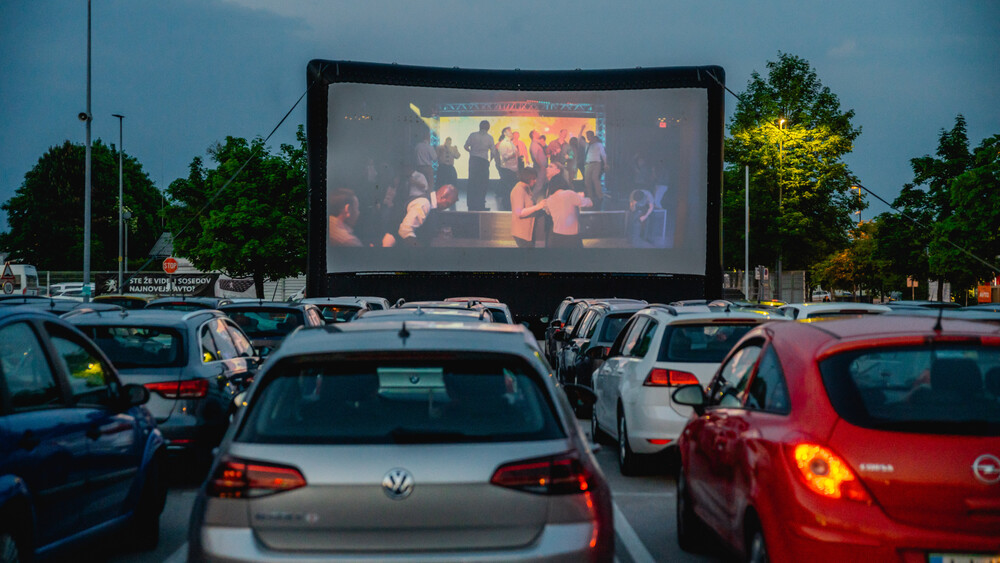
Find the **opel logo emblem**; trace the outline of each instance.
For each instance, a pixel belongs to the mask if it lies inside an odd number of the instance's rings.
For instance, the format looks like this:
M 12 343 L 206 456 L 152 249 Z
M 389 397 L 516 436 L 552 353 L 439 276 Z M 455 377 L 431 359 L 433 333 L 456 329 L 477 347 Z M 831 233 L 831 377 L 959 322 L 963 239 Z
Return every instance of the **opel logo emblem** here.
M 389 471 L 383 479 L 382 484 L 383 490 L 388 497 L 394 500 L 402 500 L 408 497 L 412 493 L 413 487 L 413 479 L 409 472 L 404 469 L 397 468 Z
M 989 454 L 985 454 L 978 457 L 974 462 L 972 466 L 973 472 L 978 480 L 986 484 L 995 484 L 1000 482 L 1000 458 Z

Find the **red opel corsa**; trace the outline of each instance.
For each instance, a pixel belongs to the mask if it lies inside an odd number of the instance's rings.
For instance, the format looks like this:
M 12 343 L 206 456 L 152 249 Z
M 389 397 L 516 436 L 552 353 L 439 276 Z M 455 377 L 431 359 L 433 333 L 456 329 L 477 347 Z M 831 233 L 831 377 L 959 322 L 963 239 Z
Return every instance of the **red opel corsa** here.
M 888 315 L 807 323 L 771 323 L 752 330 L 734 347 L 706 389 L 693 385 L 677 389 L 673 400 L 696 408 L 679 441 L 681 467 L 677 482 L 677 528 L 680 547 L 695 552 L 718 536 L 749 561 L 888 561 L 934 563 L 1000 562 L 1000 325 L 945 319 Z

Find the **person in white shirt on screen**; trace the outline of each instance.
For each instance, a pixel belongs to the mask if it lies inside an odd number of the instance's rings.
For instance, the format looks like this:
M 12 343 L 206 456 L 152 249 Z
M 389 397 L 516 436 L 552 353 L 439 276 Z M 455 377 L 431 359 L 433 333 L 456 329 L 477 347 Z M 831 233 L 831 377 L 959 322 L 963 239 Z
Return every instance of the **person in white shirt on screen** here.
M 605 148 L 603 144 L 593 131 L 586 131 L 586 141 L 582 141 L 582 134 L 585 126 L 581 126 L 581 144 L 585 144 L 584 155 L 584 192 L 599 208 L 603 197 L 601 178 L 608 168 Z
M 547 247 L 558 248 L 583 248 L 582 239 L 579 233 L 579 225 L 580 209 L 593 206 L 593 201 L 585 196 L 583 192 L 576 192 L 570 188 L 562 174 L 557 174 L 549 180 L 549 195 L 545 200 L 545 209 L 552 219 L 552 231 L 548 238 Z
M 415 147 L 415 157 L 416 169 L 425 176 L 428 191 L 433 190 L 435 181 L 433 165 L 438 159 L 437 151 L 430 144 L 430 132 L 424 132 Z
M 486 211 L 485 199 L 489 181 L 489 160 L 497 160 L 495 144 L 493 138 L 488 132 L 490 125 L 486 119 L 480 122 L 479 131 L 471 133 L 464 146 L 465 150 L 470 154 L 467 190 L 467 207 L 469 211 Z
M 419 197 L 408 202 L 406 214 L 398 230 L 400 241 L 405 246 L 427 246 L 434 233 L 432 232 L 435 228 L 433 220 L 437 212 L 451 207 L 457 200 L 457 191 L 452 185 L 444 185 L 425 197 Z
M 518 179 L 519 168 L 518 163 L 517 150 L 512 141 L 512 131 L 510 127 L 505 127 L 502 131 L 500 139 L 496 145 L 496 151 L 499 158 L 495 164 L 501 180 L 501 185 L 497 195 L 497 202 L 500 210 L 510 211 L 510 194 Z

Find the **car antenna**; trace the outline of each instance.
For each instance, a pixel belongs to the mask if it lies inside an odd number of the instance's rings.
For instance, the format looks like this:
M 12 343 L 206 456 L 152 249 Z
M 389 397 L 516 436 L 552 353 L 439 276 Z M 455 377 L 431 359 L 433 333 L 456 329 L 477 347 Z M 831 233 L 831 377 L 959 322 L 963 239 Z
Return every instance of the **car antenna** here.
M 410 332 L 406 329 L 405 324 L 405 320 L 402 324 L 401 329 L 398 334 L 399 337 L 404 340 L 410 336 Z
M 944 307 L 940 307 L 938 317 L 935 325 L 932 329 L 939 334 L 942 330 L 942 320 L 944 309 Z

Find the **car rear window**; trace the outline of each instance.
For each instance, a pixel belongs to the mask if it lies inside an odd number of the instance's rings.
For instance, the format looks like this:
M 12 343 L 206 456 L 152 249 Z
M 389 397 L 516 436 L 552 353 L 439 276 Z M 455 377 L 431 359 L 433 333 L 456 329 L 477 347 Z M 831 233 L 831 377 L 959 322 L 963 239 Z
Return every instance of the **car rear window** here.
M 740 338 L 756 325 L 751 323 L 746 324 L 726 323 L 708 323 L 704 324 L 677 324 L 667 327 L 661 345 L 658 361 L 701 363 L 720 363 Z
M 538 376 L 528 364 L 515 358 L 488 355 L 475 358 L 439 360 L 381 358 L 377 360 L 353 361 L 343 359 L 279 366 L 247 407 L 249 411 L 237 436 L 237 441 L 255 443 L 344 444 L 507 442 L 545 440 L 565 437 Z
M 171 328 L 122 325 L 124 326 L 106 326 L 78 327 L 92 338 L 117 368 L 122 369 L 141 367 L 175 367 L 184 365 L 183 342 L 179 332 Z
M 867 349 L 835 355 L 819 364 L 822 378 L 832 404 L 839 415 L 852 424 L 866 428 L 919 433 L 1000 436 L 1000 348 L 975 345 Z
M 353 320 L 360 310 L 361 306 L 341 305 L 318 305 L 322 312 L 323 317 L 326 322 L 330 323 L 347 322 Z
M 303 312 L 298 310 L 284 309 L 237 308 L 226 308 L 225 313 L 251 338 L 283 338 L 290 333 L 297 327 L 304 324 Z
M 202 304 L 190 302 L 178 302 L 149 303 L 145 308 L 150 309 L 156 309 L 180 311 L 188 312 L 206 309 L 211 307 Z

